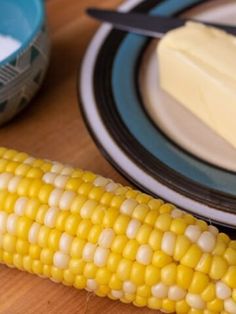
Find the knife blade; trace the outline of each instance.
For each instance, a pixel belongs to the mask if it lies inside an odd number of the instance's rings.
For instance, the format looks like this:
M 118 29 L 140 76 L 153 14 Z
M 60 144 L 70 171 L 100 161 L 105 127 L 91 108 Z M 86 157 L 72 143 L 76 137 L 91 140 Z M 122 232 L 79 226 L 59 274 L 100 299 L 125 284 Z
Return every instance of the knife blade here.
M 166 17 L 158 15 L 148 15 L 146 14 L 129 12 L 127 13 L 110 10 L 99 9 L 95 8 L 88 8 L 86 11 L 88 15 L 101 21 L 111 23 L 114 27 L 122 30 L 131 32 L 151 37 L 157 38 L 161 38 L 164 34 L 172 29 L 182 26 L 190 19 L 183 19 L 171 17 Z M 211 23 L 201 21 L 201 23 L 219 28 L 231 34 L 236 35 L 236 26 L 232 26 L 228 25 Z M 196 21 L 195 19 L 190 21 Z

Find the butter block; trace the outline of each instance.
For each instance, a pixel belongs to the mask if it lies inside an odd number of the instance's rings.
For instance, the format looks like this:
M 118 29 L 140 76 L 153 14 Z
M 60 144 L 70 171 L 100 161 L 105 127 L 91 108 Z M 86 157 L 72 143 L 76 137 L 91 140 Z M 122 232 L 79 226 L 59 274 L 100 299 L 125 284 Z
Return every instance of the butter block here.
M 206 26 L 199 23 L 188 22 L 182 27 L 173 30 L 169 32 L 160 40 L 157 50 L 159 65 L 159 71 L 161 88 L 167 92 L 228 142 L 236 148 L 236 37 L 215 28 Z

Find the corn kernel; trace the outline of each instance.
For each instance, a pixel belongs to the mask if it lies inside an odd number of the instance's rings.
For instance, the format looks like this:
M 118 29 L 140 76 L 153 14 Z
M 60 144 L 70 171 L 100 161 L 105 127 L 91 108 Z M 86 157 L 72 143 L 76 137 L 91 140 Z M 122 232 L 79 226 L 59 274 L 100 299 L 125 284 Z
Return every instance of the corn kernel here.
M 144 284 L 145 270 L 145 266 L 137 262 L 134 262 L 132 265 L 130 276 L 130 280 L 135 284 L 137 285 L 141 285 Z

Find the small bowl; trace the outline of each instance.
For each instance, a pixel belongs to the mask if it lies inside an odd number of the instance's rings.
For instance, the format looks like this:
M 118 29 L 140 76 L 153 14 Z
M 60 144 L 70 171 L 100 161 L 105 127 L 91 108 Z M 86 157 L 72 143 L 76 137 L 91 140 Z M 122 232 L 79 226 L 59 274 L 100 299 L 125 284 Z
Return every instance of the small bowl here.
M 0 62 L 0 124 L 7 122 L 27 105 L 39 88 L 43 80 L 49 61 L 49 53 L 50 49 L 48 33 L 45 23 L 46 20 L 43 0 L 0 0 L 0 35 L 8 35 L 20 41 L 22 46 L 5 59 Z

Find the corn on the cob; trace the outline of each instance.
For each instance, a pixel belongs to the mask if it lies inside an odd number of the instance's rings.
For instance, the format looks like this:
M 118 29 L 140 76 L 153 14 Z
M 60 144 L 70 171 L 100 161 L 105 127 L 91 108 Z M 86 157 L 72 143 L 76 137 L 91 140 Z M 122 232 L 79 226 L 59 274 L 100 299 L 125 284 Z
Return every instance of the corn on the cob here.
M 236 241 L 232 241 L 226 234 L 220 232 L 214 227 L 171 205 L 140 192 L 113 182 L 113 181 L 94 174 L 57 163 L 32 158 L 26 154 L 0 147 L 0 262 L 62 283 L 93 292 L 99 296 L 106 296 L 139 306 L 147 306 L 153 309 L 159 309 L 168 313 L 172 312 L 196 314 L 236 313 Z

